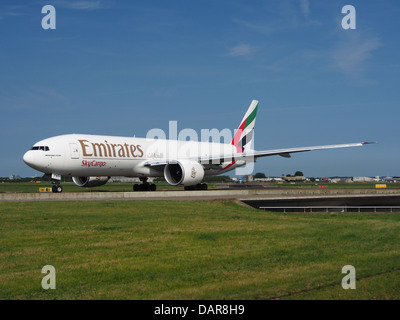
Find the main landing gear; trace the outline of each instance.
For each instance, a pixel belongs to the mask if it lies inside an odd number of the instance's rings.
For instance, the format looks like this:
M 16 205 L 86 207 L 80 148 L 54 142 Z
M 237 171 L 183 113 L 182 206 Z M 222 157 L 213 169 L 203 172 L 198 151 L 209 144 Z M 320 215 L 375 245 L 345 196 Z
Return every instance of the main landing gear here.
M 156 191 L 156 185 L 152 183 L 149 183 L 147 182 L 148 178 L 146 177 L 141 177 L 139 179 L 144 183 L 140 184 L 134 184 L 133 189 L 133 191 Z
M 207 190 L 208 188 L 208 187 L 206 183 L 201 183 L 194 185 L 190 186 L 186 186 L 185 185 L 184 190 Z

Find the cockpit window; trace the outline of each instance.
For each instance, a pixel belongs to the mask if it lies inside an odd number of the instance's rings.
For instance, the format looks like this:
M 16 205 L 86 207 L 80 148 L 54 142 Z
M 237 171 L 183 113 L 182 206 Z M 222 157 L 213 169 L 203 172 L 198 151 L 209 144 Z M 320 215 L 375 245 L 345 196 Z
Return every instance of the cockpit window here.
M 36 150 L 49 151 L 49 147 L 47 146 L 35 146 L 30 150 Z

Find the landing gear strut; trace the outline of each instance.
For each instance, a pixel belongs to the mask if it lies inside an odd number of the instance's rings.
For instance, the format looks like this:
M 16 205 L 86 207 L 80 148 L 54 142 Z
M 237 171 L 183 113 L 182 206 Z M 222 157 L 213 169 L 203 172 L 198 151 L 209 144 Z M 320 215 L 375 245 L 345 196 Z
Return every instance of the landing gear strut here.
M 207 190 L 208 188 L 207 184 L 205 183 L 198 183 L 200 184 L 190 186 L 186 186 L 185 185 L 184 190 Z
M 148 177 L 141 177 L 139 178 L 143 183 L 141 184 L 134 184 L 133 189 L 135 191 L 156 191 L 156 185 L 152 183 L 147 183 Z

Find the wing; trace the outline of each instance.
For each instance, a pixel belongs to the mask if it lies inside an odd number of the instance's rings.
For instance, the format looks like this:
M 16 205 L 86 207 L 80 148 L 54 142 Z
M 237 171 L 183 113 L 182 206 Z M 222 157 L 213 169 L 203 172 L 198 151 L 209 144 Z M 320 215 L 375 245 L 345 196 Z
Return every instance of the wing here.
M 357 147 L 362 146 L 368 144 L 372 144 L 376 142 L 361 142 L 359 143 L 354 143 L 342 144 L 330 145 L 316 146 L 293 148 L 281 149 L 258 151 L 250 151 L 242 153 L 228 154 L 203 158 L 199 159 L 201 163 L 211 163 L 215 164 L 225 162 L 243 160 L 254 160 L 260 157 L 273 156 L 278 155 L 284 157 L 291 157 L 290 154 L 293 153 L 305 152 L 309 151 L 329 149 L 351 147 Z

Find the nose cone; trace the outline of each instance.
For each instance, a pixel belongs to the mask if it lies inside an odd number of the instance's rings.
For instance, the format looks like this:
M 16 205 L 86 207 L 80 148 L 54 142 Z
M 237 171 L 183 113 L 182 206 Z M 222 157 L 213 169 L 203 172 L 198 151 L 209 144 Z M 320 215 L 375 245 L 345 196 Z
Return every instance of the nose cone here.
M 30 151 L 28 151 L 24 154 L 23 159 L 23 160 L 27 165 L 31 165 L 30 164 L 32 160 L 32 156 Z
M 23 157 L 23 161 L 30 167 L 40 171 L 40 165 L 39 160 L 36 153 L 30 150 L 25 153 Z

